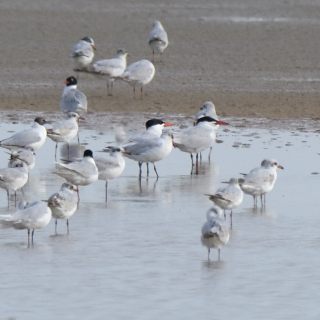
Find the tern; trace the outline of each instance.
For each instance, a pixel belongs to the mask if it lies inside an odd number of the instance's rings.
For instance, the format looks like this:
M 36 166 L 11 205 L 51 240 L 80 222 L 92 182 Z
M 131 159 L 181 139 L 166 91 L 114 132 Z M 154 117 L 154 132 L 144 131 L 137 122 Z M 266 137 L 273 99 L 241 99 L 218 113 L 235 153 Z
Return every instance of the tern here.
M 96 50 L 93 39 L 90 37 L 84 37 L 73 47 L 71 55 L 72 58 L 74 63 L 74 70 L 77 71 L 81 71 L 85 70 L 89 66 L 92 61 L 94 57 L 94 51 L 92 50 Z

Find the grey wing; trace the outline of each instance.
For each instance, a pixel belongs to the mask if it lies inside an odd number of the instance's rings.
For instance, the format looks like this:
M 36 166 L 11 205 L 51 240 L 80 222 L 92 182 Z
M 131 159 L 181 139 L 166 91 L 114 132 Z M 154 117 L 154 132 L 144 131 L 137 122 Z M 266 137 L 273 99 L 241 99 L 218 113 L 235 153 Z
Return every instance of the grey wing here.
M 153 41 L 160 41 L 166 44 L 168 43 L 168 39 L 167 34 L 164 30 L 157 28 L 155 28 L 151 30 L 149 34 L 149 44 Z
M 11 137 L 0 141 L 0 144 L 10 146 L 10 145 L 23 147 L 31 143 L 33 143 L 37 142 L 41 140 L 41 138 L 38 132 L 34 130 L 30 129 L 32 130 L 26 130 L 15 134 Z
M 92 55 L 92 49 L 91 45 L 83 43 L 84 42 L 78 42 L 73 48 L 71 56 L 75 58 L 78 57 L 84 56 L 89 57 Z
M 81 92 L 78 90 L 71 90 L 66 94 L 64 94 L 61 100 L 60 105 L 60 109 L 64 112 L 72 111 L 73 112 L 77 112 L 80 108 L 80 110 L 87 111 L 87 99 L 85 95 Z
M 150 76 L 153 72 L 153 68 L 145 63 L 145 61 L 140 61 L 138 62 L 133 64 L 128 67 L 124 73 L 123 76 L 124 79 L 129 81 L 142 80 Z
M 245 185 L 250 184 L 248 185 L 258 186 L 258 187 L 270 181 L 270 172 L 267 170 L 262 169 L 260 170 L 255 170 L 246 175 L 245 178 L 243 185 Z
M 133 155 L 138 155 L 146 152 L 151 148 L 159 147 L 161 146 L 163 142 L 161 138 L 158 139 L 140 139 L 136 140 L 133 142 L 123 146 L 123 147 L 127 153 L 128 152 Z
M 114 168 L 119 166 L 119 160 L 114 157 L 108 155 L 106 156 L 97 156 L 96 154 L 95 158 L 95 162 L 99 172 L 108 168 Z
M 108 75 L 111 75 L 116 74 L 120 76 L 123 72 L 124 67 L 122 62 L 118 59 L 111 59 L 107 60 L 104 60 L 98 61 L 93 64 L 93 71 L 96 73 Z

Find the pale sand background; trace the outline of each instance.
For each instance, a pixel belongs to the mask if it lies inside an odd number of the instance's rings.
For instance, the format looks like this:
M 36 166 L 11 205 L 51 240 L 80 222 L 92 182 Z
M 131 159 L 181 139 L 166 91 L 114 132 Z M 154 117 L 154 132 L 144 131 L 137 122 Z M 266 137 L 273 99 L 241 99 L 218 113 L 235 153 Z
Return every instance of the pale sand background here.
M 131 54 L 128 63 L 145 58 L 150 59 L 151 55 L 146 39 L 155 18 L 161 21 L 168 33 L 170 44 L 164 54 L 164 63 L 155 62 L 156 74 L 154 79 L 145 89 L 146 94 L 143 101 L 133 99 L 131 88 L 127 83 L 115 82 L 114 97 L 106 96 L 106 83 L 89 75 L 80 74 L 79 89 L 87 95 L 90 111 L 143 112 L 154 112 L 194 114 L 204 101 L 211 100 L 216 104 L 218 115 L 239 117 L 296 118 L 310 118 L 317 119 L 319 115 L 319 102 L 320 2 L 316 0 L 271 1 L 243 0 L 222 1 L 202 0 L 193 1 L 179 0 L 158 2 L 154 0 L 136 1 L 118 1 L 81 0 L 77 1 L 17 0 L 4 0 L 0 2 L 1 51 L 0 108 L 54 111 L 59 111 L 59 102 L 65 78 L 74 74 L 69 56 L 72 47 L 81 37 L 90 36 L 95 40 L 97 50 L 96 59 L 112 58 L 118 48 L 124 48 Z

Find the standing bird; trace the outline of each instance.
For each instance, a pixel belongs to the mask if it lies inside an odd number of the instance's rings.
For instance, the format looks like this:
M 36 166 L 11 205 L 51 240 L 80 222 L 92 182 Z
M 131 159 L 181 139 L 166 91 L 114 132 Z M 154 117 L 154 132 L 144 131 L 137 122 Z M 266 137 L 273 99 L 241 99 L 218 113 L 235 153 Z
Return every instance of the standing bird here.
M 92 61 L 94 57 L 94 51 L 92 50 L 96 50 L 93 39 L 89 37 L 84 37 L 73 47 L 71 55 L 72 58 L 74 63 L 74 71 L 82 71 L 86 70 L 86 69 Z
M 23 148 L 15 149 L 11 150 L 11 152 L 8 166 L 10 167 L 16 160 L 20 160 L 25 163 L 26 163 L 28 170 L 29 171 L 30 171 L 34 168 L 36 159 L 34 149 L 30 147 L 25 147 Z
M 166 49 L 169 43 L 167 33 L 164 29 L 161 23 L 161 22 L 156 20 L 153 24 L 153 27 L 149 34 L 148 39 L 148 44 L 152 51 L 152 62 L 154 62 L 154 55 L 155 51 L 160 53 L 160 60 L 162 63 L 162 54 L 164 50 L 165 49 Z
M 81 91 L 77 90 L 77 80 L 75 77 L 71 76 L 72 77 L 68 77 L 64 83 L 66 85 L 63 91 L 62 96 L 60 103 L 60 110 L 65 113 L 70 112 L 75 112 L 79 114 L 80 115 L 86 112 L 87 112 L 87 99 L 86 97 Z
M 77 186 L 81 185 L 83 186 L 88 185 L 94 182 L 98 179 L 98 175 L 99 175 L 97 167 L 93 158 L 93 154 L 91 150 L 85 150 L 82 160 L 78 161 L 74 161 L 67 164 L 56 163 L 59 170 L 55 173 L 64 178 L 69 182 Z M 79 190 L 78 193 L 78 200 L 80 200 L 79 197 Z
M 57 233 L 57 219 L 66 219 L 67 233 L 69 233 L 69 220 L 71 216 L 75 213 L 77 209 L 78 199 L 77 194 L 74 193 L 74 191 L 78 191 L 77 187 L 72 184 L 68 183 L 63 183 L 61 187 L 59 192 L 55 193 L 49 197 L 48 202 L 47 200 L 48 206 L 52 212 L 52 217 L 56 219 L 55 222 L 55 233 Z
M 43 145 L 45 141 L 47 136 L 47 132 L 44 126 L 46 120 L 41 117 L 37 117 L 34 121 L 31 129 L 26 130 L 18 132 L 9 138 L 0 141 L 0 146 L 11 150 L 14 149 L 28 147 L 33 148 L 33 150 L 37 150 Z
M 17 160 L 10 164 L 10 167 L 4 168 L 5 169 L 0 169 L 0 188 L 4 188 L 7 192 L 8 208 L 9 206 L 9 193 L 11 190 L 14 191 L 15 199 L 15 206 L 16 204 L 16 193 L 17 189 L 20 189 L 27 183 L 28 179 L 28 168 L 26 163 L 20 160 Z
M 113 86 L 113 82 L 121 76 L 125 70 L 127 66 L 127 59 L 128 53 L 123 49 L 119 49 L 116 54 L 116 56 L 112 59 L 111 59 L 96 61 L 93 65 L 90 71 L 95 74 L 101 75 L 102 76 L 106 76 L 107 80 L 107 91 L 109 96 L 112 96 Z
M 78 129 L 79 129 L 78 125 L 79 119 L 85 120 L 75 112 L 69 112 L 66 119 L 61 121 L 55 122 L 51 124 L 47 128 L 47 134 L 49 138 L 55 142 L 56 142 L 55 153 L 55 161 L 56 159 L 57 151 L 57 147 L 59 142 L 64 142 L 68 143 L 68 160 L 69 158 L 69 143 L 78 133 Z
M 126 152 L 124 156 L 139 162 L 139 176 L 141 179 L 141 172 L 142 174 L 141 167 L 143 162 L 148 162 L 153 163 L 154 168 L 157 178 L 159 178 L 156 168 L 155 163 L 161 160 L 170 154 L 172 150 L 172 135 L 168 133 L 164 133 L 159 137 L 147 139 L 136 139 L 132 142 L 130 142 L 122 146 Z
M 227 186 L 223 188 L 219 188 L 216 193 L 212 195 L 206 194 L 209 198 L 212 201 L 219 207 L 224 210 L 224 217 L 226 218 L 225 210 L 231 210 L 230 215 L 230 224 L 232 228 L 232 210 L 237 207 L 242 203 L 243 199 L 243 193 L 239 185 L 238 180 L 239 179 L 231 178 L 229 182 L 222 182 L 224 183 L 228 183 L 228 185 Z
M 107 193 L 108 181 L 112 179 L 116 178 L 121 175 L 125 167 L 125 161 L 123 157 L 123 153 L 126 153 L 124 149 L 120 147 L 108 147 L 110 153 L 103 153 L 95 156 L 95 162 L 99 172 L 99 176 L 98 179 L 106 181 L 105 186 L 106 193 L 105 200 L 107 203 Z
M 133 86 L 134 97 L 135 99 L 135 91 L 136 87 L 140 87 L 140 98 L 142 99 L 143 90 L 143 86 L 151 82 L 155 74 L 155 68 L 153 64 L 149 61 L 147 60 L 140 60 L 129 65 L 125 70 L 121 77 L 121 79 L 128 83 L 129 85 Z
M 193 153 L 197 154 L 208 148 L 212 146 L 216 138 L 215 125 L 227 125 L 229 124 L 223 121 L 219 121 L 210 117 L 206 116 L 200 118 L 195 122 L 195 126 L 186 129 L 180 132 L 173 133 L 173 142 L 174 146 L 181 150 L 179 151 L 190 153 L 191 155 L 192 166 L 194 165 L 193 158 Z M 198 162 L 198 155 L 196 158 L 196 165 Z
M 229 235 L 229 230 L 227 226 L 225 221 L 222 216 L 222 211 L 219 207 L 215 206 L 208 210 L 207 215 L 207 222 L 203 225 L 202 230 L 201 240 L 202 244 L 208 248 L 208 261 L 210 258 L 210 248 L 218 248 L 218 259 L 220 262 L 220 248 L 224 245 L 228 243 L 230 234 Z
M 28 229 L 28 244 L 30 241 L 30 231 L 32 228 L 32 236 L 31 241 L 33 244 L 34 230 L 39 229 L 44 227 L 50 222 L 52 215 L 51 209 L 44 202 L 40 201 L 34 201 L 30 203 L 30 204 L 24 201 L 21 201 L 18 206 L 19 210 L 12 214 L 0 215 L 0 223 L 7 227 L 12 227 L 15 229 Z
M 264 159 L 261 163 L 261 167 L 258 167 L 252 170 L 247 174 L 244 175 L 244 178 L 239 178 L 239 183 L 240 187 L 245 194 L 252 195 L 254 200 L 254 207 L 258 206 L 257 205 L 257 196 L 260 196 L 261 200 L 261 205 L 265 207 L 265 197 L 266 193 L 271 191 L 273 188 L 277 178 L 277 169 L 285 169 L 280 165 L 278 164 L 276 160 Z M 264 195 L 264 201 L 262 200 Z

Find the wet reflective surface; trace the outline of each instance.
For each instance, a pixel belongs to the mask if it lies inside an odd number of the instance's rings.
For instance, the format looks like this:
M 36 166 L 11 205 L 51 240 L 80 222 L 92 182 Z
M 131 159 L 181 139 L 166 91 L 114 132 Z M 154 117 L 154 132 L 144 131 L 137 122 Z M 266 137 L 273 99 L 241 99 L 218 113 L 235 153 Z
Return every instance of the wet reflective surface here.
M 293 319 L 317 319 L 320 312 L 317 305 L 320 297 L 318 276 L 320 235 L 318 229 L 320 221 L 319 206 L 320 169 L 318 144 L 319 134 L 310 130 L 283 130 L 234 127 L 230 118 L 228 128 L 219 128 L 217 139 L 221 142 L 214 145 L 210 164 L 204 151 L 198 174 L 190 175 L 191 166 L 190 156 L 176 149 L 165 159 L 156 165 L 160 177 L 157 181 L 151 165 L 150 176 L 146 178 L 144 164 L 142 180 L 138 180 L 138 164 L 127 159 L 125 170 L 120 177 L 108 183 L 108 203 L 105 203 L 104 180 L 80 189 L 80 207 L 70 220 L 70 233 L 66 234 L 65 220 L 58 220 L 58 234 L 54 234 L 54 219 L 46 228 L 35 231 L 34 245 L 28 247 L 26 230 L 0 229 L 1 283 L 1 297 L 0 301 L 1 319 L 59 319 L 151 319 L 214 319 Z M 230 242 L 221 250 L 221 261 L 217 261 L 217 250 L 211 250 L 211 260 L 207 261 L 207 251 L 200 243 L 200 231 L 211 203 L 204 194 L 213 192 L 221 186 L 221 182 L 248 172 L 267 157 L 276 159 L 285 169 L 278 172 L 278 179 L 273 190 L 266 196 L 266 209 L 254 208 L 252 197 L 245 196 L 242 205 L 234 211 Z M 54 143 L 48 139 L 43 147 L 37 151 L 36 167 L 30 174 L 29 182 L 24 188 L 26 200 L 46 199 L 59 189 L 65 180 L 54 174 Z M 81 148 L 72 143 L 73 156 L 81 156 L 84 149 L 89 147 L 94 153 L 115 142 L 114 130 L 102 131 L 82 128 L 80 132 Z M 0 125 L 0 137 L 4 138 L 30 125 L 6 123 Z M 1 213 L 7 213 L 6 191 L 0 189 Z M 0 165 L 6 167 L 8 156 L 1 148 Z M 59 146 L 60 158 L 65 158 L 66 145 Z M 12 197 L 9 212 L 15 211 Z M 23 196 L 18 190 L 19 200 Z

